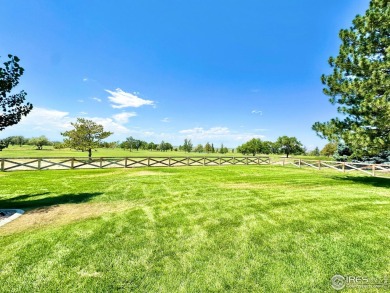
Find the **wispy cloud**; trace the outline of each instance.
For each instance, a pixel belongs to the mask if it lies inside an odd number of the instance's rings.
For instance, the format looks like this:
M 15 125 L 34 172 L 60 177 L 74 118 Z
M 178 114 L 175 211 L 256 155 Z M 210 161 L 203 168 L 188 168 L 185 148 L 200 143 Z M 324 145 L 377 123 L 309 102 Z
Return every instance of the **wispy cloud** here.
M 146 100 L 139 97 L 136 94 L 130 93 L 125 92 L 119 88 L 114 91 L 106 90 L 111 96 L 108 97 L 108 98 L 112 104 L 111 106 L 114 108 L 122 108 L 133 107 L 137 108 L 145 105 L 149 105 L 154 106 L 155 102 L 151 100 Z
M 82 81 L 85 82 L 87 82 L 89 80 L 88 77 L 84 77 Z
M 94 100 L 98 102 L 102 102 L 102 100 L 101 99 L 96 97 L 93 97 L 90 99 Z
M 185 137 L 188 138 L 199 141 L 204 142 L 208 140 L 215 142 L 232 142 L 230 141 L 244 142 L 253 138 L 262 138 L 265 136 L 254 133 L 248 132 L 241 132 L 233 131 L 226 127 L 214 127 L 207 129 L 200 127 L 196 127 L 190 129 L 180 130 L 179 133 Z
M 262 115 L 262 111 L 256 110 L 252 110 L 251 113 L 254 114 L 258 115 Z
M 82 111 L 78 113 L 80 114 L 78 115 L 82 115 L 83 116 L 89 114 L 86 112 Z
M 82 99 L 78 99 L 77 102 L 82 103 L 85 101 Z
M 121 113 L 113 115 L 113 119 L 118 123 L 123 124 L 127 123 L 129 120 L 129 118 L 137 116 L 138 115 L 134 112 L 125 112 Z
M 170 118 L 168 117 L 166 117 L 162 119 L 161 122 L 167 123 L 171 122 Z

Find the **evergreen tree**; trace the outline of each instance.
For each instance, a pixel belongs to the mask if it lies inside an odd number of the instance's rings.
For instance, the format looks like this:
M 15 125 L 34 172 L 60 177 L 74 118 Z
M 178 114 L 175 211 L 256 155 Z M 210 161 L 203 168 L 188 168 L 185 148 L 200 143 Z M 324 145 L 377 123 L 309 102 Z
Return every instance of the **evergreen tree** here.
M 332 74 L 322 76 L 322 81 L 325 86 L 324 93 L 330 97 L 330 103 L 338 105 L 337 111 L 342 114 L 342 118 L 334 118 L 324 123 L 317 122 L 312 126 L 319 136 L 337 142 L 344 142 L 357 155 L 365 155 L 376 154 L 390 149 L 390 0 L 371 0 L 369 8 L 363 16 L 357 15 L 351 28 L 341 30 L 339 35 L 342 42 L 338 56 L 329 58 L 329 63 L 333 70 Z

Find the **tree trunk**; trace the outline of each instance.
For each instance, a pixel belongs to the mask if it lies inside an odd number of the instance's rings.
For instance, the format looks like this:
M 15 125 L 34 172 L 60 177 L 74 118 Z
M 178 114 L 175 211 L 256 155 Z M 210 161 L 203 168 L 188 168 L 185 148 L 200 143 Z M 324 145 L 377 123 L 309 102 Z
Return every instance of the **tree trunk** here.
M 91 158 L 92 156 L 92 150 L 90 147 L 88 150 L 88 157 Z

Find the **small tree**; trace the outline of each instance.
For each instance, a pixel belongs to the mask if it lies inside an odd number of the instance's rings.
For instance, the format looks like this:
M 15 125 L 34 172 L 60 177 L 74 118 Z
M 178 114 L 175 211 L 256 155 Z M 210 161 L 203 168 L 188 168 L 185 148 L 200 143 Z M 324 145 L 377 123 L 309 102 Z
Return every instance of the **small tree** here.
M 311 156 L 319 156 L 320 154 L 319 148 L 317 147 L 308 154 Z
M 202 153 L 204 150 L 203 146 L 201 145 L 203 144 L 198 144 L 194 150 L 195 152 Z
M 36 146 L 38 150 L 42 150 L 44 145 L 45 146 L 46 146 L 51 144 L 47 137 L 43 136 L 39 136 L 41 137 L 34 137 L 30 139 L 29 138 L 28 144 Z
M 280 136 L 275 143 L 277 146 L 280 152 L 285 153 L 287 158 L 291 154 L 298 154 L 303 152 L 303 146 L 299 140 L 296 137 Z
M 212 150 L 211 146 L 209 142 L 208 141 L 205 145 L 204 150 L 205 152 L 210 153 Z
M 0 150 L 1 152 L 4 148 L 8 147 L 7 146 L 3 140 L 0 140 Z
M 192 145 L 191 139 L 185 139 L 184 142 L 183 147 L 184 151 L 189 153 L 191 152 L 193 148 L 193 143 Z
M 89 120 L 82 118 L 77 118 L 77 123 L 70 123 L 74 128 L 73 130 L 67 131 L 61 134 L 67 138 L 63 140 L 65 144 L 72 148 L 88 150 L 88 157 L 91 158 L 92 154 L 92 149 L 97 148 L 102 140 L 106 138 L 112 134 L 112 132 L 104 131 L 103 126 L 96 123 L 91 120 Z
M 20 76 L 23 75 L 24 69 L 17 64 L 20 60 L 17 56 L 7 55 L 10 60 L 4 63 L 4 68 L 0 68 L 0 131 L 4 130 L 7 127 L 16 124 L 21 120 L 22 116 L 26 116 L 32 110 L 33 106 L 32 104 L 28 103 L 24 105 L 25 97 L 28 94 L 23 90 L 16 94 L 9 95 L 14 87 L 18 86 Z
M 324 146 L 325 147 L 321 150 L 320 154 L 326 156 L 330 157 L 331 156 L 336 152 L 337 148 L 337 144 L 335 143 L 329 143 Z

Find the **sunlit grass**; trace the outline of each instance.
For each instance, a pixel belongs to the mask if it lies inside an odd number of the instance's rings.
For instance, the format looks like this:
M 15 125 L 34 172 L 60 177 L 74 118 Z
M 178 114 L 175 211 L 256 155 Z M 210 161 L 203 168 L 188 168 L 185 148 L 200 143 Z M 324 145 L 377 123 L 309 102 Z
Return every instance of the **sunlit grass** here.
M 1 188 L 0 208 L 25 208 L 26 214 L 0 229 L 0 283 L 4 292 L 16 291 L 29 292 L 111 292 L 115 291 L 178 292 L 230 291 L 241 292 L 331 292 L 330 279 L 335 274 L 363 276 L 384 276 L 390 274 L 390 190 L 390 181 L 385 179 L 346 175 L 335 172 L 272 166 L 225 166 L 217 167 L 145 168 L 137 169 L 44 171 L 0 173 Z

